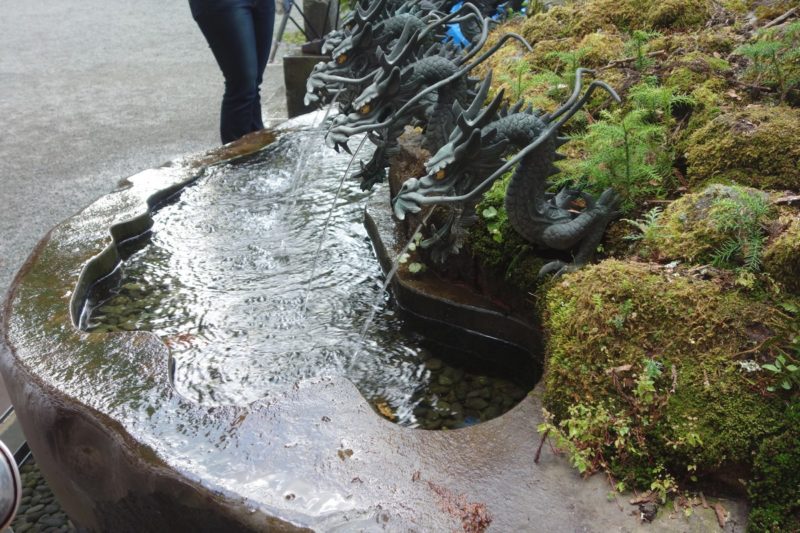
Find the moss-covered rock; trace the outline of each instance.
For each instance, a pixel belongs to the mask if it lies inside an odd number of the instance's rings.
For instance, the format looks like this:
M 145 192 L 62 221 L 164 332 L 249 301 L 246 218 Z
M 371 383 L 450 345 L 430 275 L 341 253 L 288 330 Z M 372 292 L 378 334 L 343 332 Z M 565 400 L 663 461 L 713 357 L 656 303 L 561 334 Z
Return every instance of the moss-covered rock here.
M 722 92 L 728 85 L 725 75 L 731 68 L 730 64 L 725 60 L 697 51 L 683 55 L 674 61 L 664 80 L 664 85 L 674 88 L 679 93 L 690 94 L 701 85 L 715 92 Z
M 753 479 L 748 484 L 748 492 L 753 506 L 749 518 L 748 531 L 755 533 L 769 533 L 779 531 L 800 531 L 800 402 L 794 401 L 787 411 L 785 430 L 782 434 L 764 440 L 759 449 L 754 462 Z
M 644 234 L 643 243 L 646 250 L 660 260 L 679 260 L 697 263 L 710 263 L 724 246 L 731 241 L 740 241 L 744 247 L 752 237 L 762 238 L 761 228 L 777 216 L 777 212 L 771 205 L 767 194 L 756 189 L 714 184 L 697 193 L 687 194 L 670 204 L 658 219 L 657 226 Z
M 779 235 L 768 244 L 765 250 L 763 259 L 764 269 L 771 277 L 780 283 L 788 290 L 796 294 L 800 294 L 800 216 L 795 213 L 782 216 L 780 220 L 780 226 L 786 228 Z
M 654 29 L 671 30 L 701 27 L 706 23 L 711 15 L 711 2 L 707 0 L 668 0 L 664 1 L 648 0 L 587 0 L 566 3 L 529 18 L 522 29 L 522 34 L 531 42 L 568 37 L 581 37 L 598 30 L 611 31 L 631 31 L 639 29 L 649 30 Z
M 783 189 L 800 190 L 800 110 L 785 106 L 768 106 L 754 105 L 744 109 L 721 114 L 691 135 L 687 142 L 686 156 L 688 167 L 688 176 L 694 184 L 709 181 L 732 181 L 743 185 L 765 189 Z
M 654 28 L 661 29 L 678 29 L 693 28 L 701 26 L 707 21 L 711 13 L 711 2 L 703 0 L 664 0 L 659 2 L 654 2 L 647 10 L 646 22 Z
M 605 438 L 592 450 L 617 477 L 640 484 L 656 479 L 666 469 L 679 479 L 696 466 L 699 472 L 713 472 L 723 465 L 749 465 L 760 442 L 781 428 L 781 401 L 763 396 L 763 385 L 756 384 L 739 363 L 743 359 L 760 357 L 756 347 L 779 328 L 780 320 L 777 312 L 736 292 L 725 291 L 714 281 L 698 280 L 648 264 L 608 260 L 567 276 L 546 295 L 544 325 L 548 335 L 544 403 L 558 421 L 571 427 L 577 436 L 598 419 L 598 413 L 606 413 Z

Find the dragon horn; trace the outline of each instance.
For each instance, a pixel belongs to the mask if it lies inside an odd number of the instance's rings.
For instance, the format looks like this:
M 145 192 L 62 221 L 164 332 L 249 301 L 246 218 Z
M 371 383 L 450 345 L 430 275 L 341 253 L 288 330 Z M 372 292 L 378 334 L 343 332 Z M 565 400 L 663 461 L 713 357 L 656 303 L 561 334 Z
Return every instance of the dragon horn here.
M 490 69 L 482 83 L 469 107 L 465 112 L 468 118 L 473 118 L 478 115 L 482 105 L 488 95 L 491 84 L 493 73 L 494 72 Z
M 547 114 L 542 117 L 543 121 L 548 122 L 558 117 L 568 110 L 579 98 L 582 87 L 582 77 L 583 73 L 593 75 L 595 71 L 583 68 L 577 68 L 575 75 L 575 85 L 572 94 L 564 104 L 551 114 Z
M 418 38 L 418 34 L 412 27 L 410 23 L 407 23 L 404 27 L 401 35 L 389 54 L 385 56 L 385 60 L 388 65 L 393 67 L 398 65 L 408 54 L 411 49 L 416 43 Z
M 377 0 L 371 4 L 367 4 L 369 7 L 365 10 L 359 5 L 356 10 L 356 20 L 362 23 L 366 22 L 372 19 L 375 15 L 381 11 L 384 6 L 386 0 Z
M 474 16 L 481 25 L 481 34 L 477 41 L 472 45 L 470 50 L 460 59 L 459 64 L 463 64 L 468 61 L 481 49 L 488 39 L 489 27 L 489 18 L 483 16 L 479 9 L 470 3 L 468 3 L 463 5 L 473 11 Z
M 475 8 L 471 3 L 463 3 L 459 8 L 443 17 L 437 19 L 433 22 L 427 25 L 420 35 L 421 38 L 427 35 L 431 31 L 440 27 L 440 26 L 449 22 L 466 20 L 469 17 L 462 17 L 459 19 L 456 18 L 461 14 L 461 10 Z
M 595 89 L 600 88 L 606 90 L 617 103 L 621 102 L 621 99 L 614 89 L 604 82 L 602 81 L 596 80 L 591 83 L 582 97 L 576 101 L 574 101 L 571 107 L 564 112 L 561 112 L 565 115 L 557 121 L 554 125 L 548 127 L 548 130 L 556 130 L 559 128 L 584 106 L 591 96 Z
M 510 39 L 515 39 L 524 45 L 529 52 L 532 52 L 532 47 L 525 38 L 515 33 L 506 33 L 491 47 L 473 62 L 464 68 L 467 72 L 473 69 L 496 52 Z M 469 54 L 462 59 L 461 64 L 470 58 Z

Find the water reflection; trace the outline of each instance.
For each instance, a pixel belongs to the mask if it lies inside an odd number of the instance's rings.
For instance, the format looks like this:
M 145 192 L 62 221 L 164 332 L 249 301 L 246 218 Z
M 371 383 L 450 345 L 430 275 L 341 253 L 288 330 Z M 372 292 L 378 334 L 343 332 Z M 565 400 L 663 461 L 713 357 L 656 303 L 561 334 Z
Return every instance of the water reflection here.
M 365 194 L 355 179 L 345 181 L 319 252 L 317 269 L 313 268 L 320 235 L 349 156 L 325 148 L 319 132 L 290 133 L 255 156 L 234 163 L 210 168 L 205 176 L 182 192 L 179 200 L 158 210 L 148 245 L 137 249 L 124 263 L 119 284 L 107 292 L 94 295 L 88 328 L 98 331 L 149 330 L 161 336 L 172 352 L 175 387 L 185 396 L 206 405 L 243 404 L 269 395 L 272 384 L 323 375 L 347 374 L 382 415 L 406 426 L 427 428 L 460 427 L 499 415 L 524 397 L 524 387 L 492 375 L 493 370 L 455 368 L 444 363 L 454 354 L 416 334 L 389 304 L 380 308 L 361 346 L 360 330 L 381 290 L 382 275 L 362 224 Z M 299 159 L 307 146 L 315 146 L 301 175 L 295 175 Z M 348 368 L 355 352 L 360 351 L 356 367 Z

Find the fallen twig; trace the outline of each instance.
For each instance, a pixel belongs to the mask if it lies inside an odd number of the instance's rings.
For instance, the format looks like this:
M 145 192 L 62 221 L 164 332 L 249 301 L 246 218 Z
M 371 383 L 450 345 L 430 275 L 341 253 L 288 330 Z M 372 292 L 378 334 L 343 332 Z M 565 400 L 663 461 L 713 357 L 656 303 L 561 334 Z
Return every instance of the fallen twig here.
M 800 195 L 793 195 L 789 196 L 785 196 L 777 199 L 773 201 L 774 204 L 779 205 L 792 205 L 796 203 L 800 202 Z
M 709 506 L 706 499 L 705 498 L 704 494 L 701 492 L 700 493 L 700 497 L 702 505 L 702 506 L 704 509 L 708 509 L 709 507 Z
M 637 57 L 629 57 L 625 58 L 616 60 L 610 62 L 606 65 L 597 70 L 601 70 L 618 67 L 637 60 Z M 658 50 L 645 54 L 644 58 L 645 57 L 668 57 L 668 53 L 664 50 Z
M 539 463 L 541 452 L 550 430 L 548 428 L 542 435 L 541 439 L 536 452 L 534 459 L 534 463 L 537 464 Z
M 797 14 L 798 8 L 799 7 L 795 7 L 790 9 L 778 17 L 765 24 L 762 29 L 766 29 L 779 24 L 783 22 L 789 18 Z
M 724 528 L 727 519 L 726 515 L 727 515 L 726 509 L 724 507 L 721 503 L 715 503 L 713 506 L 720 528 Z

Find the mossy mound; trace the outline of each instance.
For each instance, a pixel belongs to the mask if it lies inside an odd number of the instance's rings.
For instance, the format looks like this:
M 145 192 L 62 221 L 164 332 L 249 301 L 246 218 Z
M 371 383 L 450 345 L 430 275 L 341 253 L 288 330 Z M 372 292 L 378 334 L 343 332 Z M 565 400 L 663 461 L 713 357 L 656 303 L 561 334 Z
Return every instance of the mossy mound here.
M 664 85 L 673 88 L 679 93 L 690 94 L 699 87 L 703 86 L 717 93 L 726 88 L 728 83 L 724 76 L 731 68 L 730 64 L 725 60 L 701 52 L 695 51 L 677 58 L 670 66 L 668 73 L 663 81 Z
M 679 260 L 697 263 L 712 263 L 716 254 L 728 242 L 738 239 L 747 240 L 746 236 L 740 235 L 741 225 L 750 220 L 751 226 L 758 227 L 766 224 L 777 216 L 777 212 L 770 206 L 768 194 L 755 189 L 717 184 L 712 184 L 699 193 L 686 194 L 670 204 L 657 220 L 657 227 L 644 234 L 643 243 L 646 250 L 660 260 Z
M 794 402 L 787 411 L 786 430 L 781 434 L 764 440 L 759 449 L 754 462 L 753 479 L 748 484 L 748 492 L 753 506 L 749 518 L 748 531 L 754 533 L 782 531 L 800 531 L 800 402 Z
M 765 250 L 763 259 L 764 269 L 771 277 L 780 283 L 788 290 L 796 294 L 800 294 L 800 216 L 796 214 L 781 216 L 780 225 L 785 228 L 774 240 L 768 244 Z
M 544 325 L 548 335 L 545 378 L 545 405 L 563 429 L 570 428 L 574 446 L 591 448 L 590 457 L 619 478 L 638 485 L 647 484 L 668 471 L 677 478 L 687 477 L 696 466 L 698 472 L 714 472 L 724 465 L 748 466 L 758 442 L 782 428 L 782 408 L 779 400 L 763 396 L 763 385 L 748 375 L 739 362 L 761 356 L 756 347 L 777 330 L 780 319 L 770 307 L 723 289 L 713 281 L 699 280 L 649 264 L 608 260 L 566 276 L 545 295 Z M 587 434 L 604 435 L 599 440 L 585 439 Z M 607 420 L 598 429 L 597 420 Z
M 765 189 L 783 189 L 800 190 L 800 110 L 786 106 L 768 106 L 754 105 L 746 108 L 721 114 L 691 135 L 687 142 L 686 156 L 690 181 L 696 184 L 708 181 L 731 181 L 748 186 Z
M 522 34 L 531 42 L 568 37 L 581 37 L 598 30 L 627 31 L 646 29 L 674 30 L 700 27 L 708 21 L 712 12 L 712 2 L 705 0 L 668 0 L 664 1 L 646 0 L 589 0 L 583 1 L 569 2 L 533 16 L 523 25 Z

